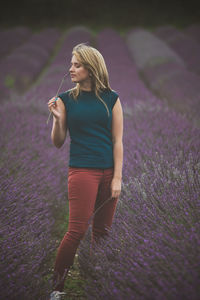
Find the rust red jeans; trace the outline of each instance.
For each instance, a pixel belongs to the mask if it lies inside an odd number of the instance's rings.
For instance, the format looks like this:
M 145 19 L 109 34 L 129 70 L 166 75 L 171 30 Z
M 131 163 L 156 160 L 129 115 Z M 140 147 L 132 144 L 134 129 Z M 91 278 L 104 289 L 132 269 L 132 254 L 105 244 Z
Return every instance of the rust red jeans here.
M 99 239 L 108 234 L 108 229 L 111 227 L 118 199 L 119 198 L 113 198 L 109 201 L 105 202 L 111 195 L 111 183 L 113 176 L 114 168 L 103 169 L 91 168 L 86 168 L 68 167 L 68 189 L 69 211 L 69 218 L 68 229 L 61 242 L 58 249 L 54 267 L 55 280 L 55 290 L 63 291 L 65 278 L 69 268 L 73 264 L 75 255 L 81 239 L 83 238 L 88 228 L 93 212 L 96 212 L 92 221 L 92 231 L 91 244 L 94 245 Z

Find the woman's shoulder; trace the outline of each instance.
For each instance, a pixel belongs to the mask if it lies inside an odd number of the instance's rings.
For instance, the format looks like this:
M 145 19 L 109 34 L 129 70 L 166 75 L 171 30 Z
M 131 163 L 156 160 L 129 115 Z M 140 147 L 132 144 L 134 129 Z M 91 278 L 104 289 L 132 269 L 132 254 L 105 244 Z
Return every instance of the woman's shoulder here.
M 108 95 L 115 98 L 115 97 L 119 97 L 119 95 L 117 91 L 113 89 L 105 89 L 104 91 L 103 89 L 103 94 Z
M 65 97 L 65 98 L 70 96 L 70 91 L 71 93 L 72 89 L 69 89 L 65 91 L 60 93 L 58 96 L 59 97 Z
M 72 98 L 73 97 L 71 91 L 72 93 L 73 89 L 69 89 L 59 94 L 58 95 L 59 99 L 60 97 L 62 101 L 66 103 L 71 102 Z
M 111 109 L 115 106 L 114 105 L 119 97 L 118 92 L 113 89 L 108 89 L 104 90 L 102 95 L 107 104 L 109 104 L 109 105 Z
M 119 95 L 117 91 L 113 89 L 107 89 L 106 91 L 107 95 L 108 95 L 113 99 L 115 99 L 119 97 Z
M 115 98 L 117 97 L 118 99 L 119 95 L 117 91 L 112 89 L 111 91 L 111 95 Z

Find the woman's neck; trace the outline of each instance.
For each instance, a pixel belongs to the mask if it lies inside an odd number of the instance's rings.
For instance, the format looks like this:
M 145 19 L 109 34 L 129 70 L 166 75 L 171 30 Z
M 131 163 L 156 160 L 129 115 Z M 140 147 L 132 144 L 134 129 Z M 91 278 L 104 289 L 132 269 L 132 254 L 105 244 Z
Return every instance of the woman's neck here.
M 79 83 L 79 86 L 81 90 L 86 91 L 92 91 L 91 82 L 92 81 L 84 81 L 86 82 Z

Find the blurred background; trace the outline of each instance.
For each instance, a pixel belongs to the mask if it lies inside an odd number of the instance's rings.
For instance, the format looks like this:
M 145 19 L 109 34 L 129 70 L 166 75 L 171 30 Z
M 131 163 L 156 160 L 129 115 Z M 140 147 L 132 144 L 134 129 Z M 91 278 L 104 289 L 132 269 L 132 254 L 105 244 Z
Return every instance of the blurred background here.
M 17 25 L 26 25 L 38 28 L 49 26 L 57 26 L 62 28 L 67 26 L 76 25 L 86 25 L 95 28 L 106 26 L 113 26 L 116 28 L 121 29 L 133 26 L 146 26 L 151 27 L 159 25 L 169 24 L 181 27 L 185 26 L 191 23 L 198 23 L 200 18 L 199 1 L 195 0 L 191 1 L 181 0 L 169 1 L 149 0 L 131 0 L 121 1 L 107 0 L 109 1 L 79 0 L 21 0 L 17 1 L 3 1 L 1 12 L 0 11 L 1 27 L 5 27 Z

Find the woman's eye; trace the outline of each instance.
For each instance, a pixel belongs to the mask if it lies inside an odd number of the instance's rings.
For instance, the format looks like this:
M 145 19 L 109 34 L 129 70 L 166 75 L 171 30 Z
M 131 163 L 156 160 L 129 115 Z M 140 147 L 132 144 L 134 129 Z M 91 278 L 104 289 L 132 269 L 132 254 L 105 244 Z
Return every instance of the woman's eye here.
M 78 64 L 75 64 L 74 63 L 74 67 L 78 68 L 82 66 Z M 71 64 L 71 68 L 73 65 L 73 64 Z

